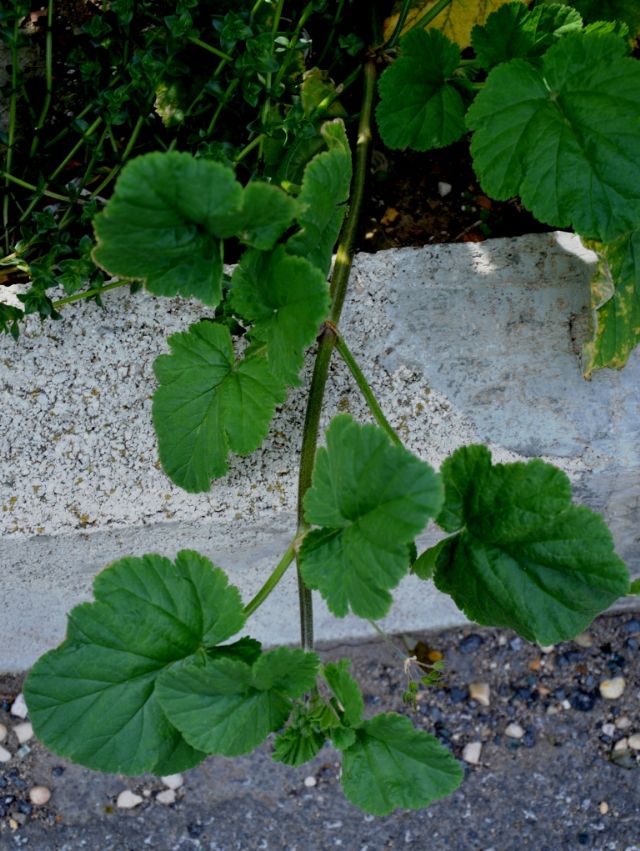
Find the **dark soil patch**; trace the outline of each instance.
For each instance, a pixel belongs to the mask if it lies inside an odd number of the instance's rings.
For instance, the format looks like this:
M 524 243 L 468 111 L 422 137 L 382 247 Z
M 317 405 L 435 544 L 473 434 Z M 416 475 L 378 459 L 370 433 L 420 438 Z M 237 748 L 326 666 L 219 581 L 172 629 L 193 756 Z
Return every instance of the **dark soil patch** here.
M 391 151 L 380 145 L 374 149 L 368 200 L 363 215 L 363 225 L 359 247 L 363 251 L 373 252 L 383 249 L 448 242 L 480 242 L 488 238 L 509 237 L 530 233 L 545 232 L 553 229 L 539 222 L 514 199 L 504 202 L 493 201 L 484 194 L 474 173 L 468 143 L 461 142 L 446 148 L 423 153 Z

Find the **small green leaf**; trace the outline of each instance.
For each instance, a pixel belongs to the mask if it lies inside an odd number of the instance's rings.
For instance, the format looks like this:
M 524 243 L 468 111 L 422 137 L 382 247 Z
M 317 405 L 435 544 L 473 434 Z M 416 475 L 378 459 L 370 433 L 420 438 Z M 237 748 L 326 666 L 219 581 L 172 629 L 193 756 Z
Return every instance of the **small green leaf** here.
M 245 319 L 254 323 L 250 333 L 251 339 L 266 342 L 267 356 L 271 370 L 276 377 L 288 385 L 299 384 L 298 374 L 303 364 L 304 350 L 313 342 L 329 309 L 329 290 L 323 274 L 305 258 L 287 255 L 282 246 L 267 254 L 253 251 L 244 254 L 232 277 L 231 308 Z
M 114 193 L 104 211 L 93 219 L 97 243 L 93 253 L 94 261 L 112 275 L 143 279 L 151 292 L 163 296 L 195 296 L 208 305 L 215 306 L 220 302 L 223 271 L 221 238 L 232 235 L 242 206 L 242 188 L 229 168 L 185 153 L 149 153 L 126 164 L 117 182 Z
M 600 258 L 591 285 L 594 326 L 593 338 L 585 347 L 585 374 L 588 378 L 593 370 L 605 367 L 620 368 L 626 364 L 630 354 L 640 341 L 640 228 L 610 243 L 593 245 Z
M 206 321 L 191 325 L 188 331 L 175 334 L 168 339 L 173 354 L 158 356 L 153 367 L 159 382 L 153 401 L 153 419 L 159 443 L 160 460 L 168 476 L 181 487 L 190 492 L 208 491 L 212 479 L 224 475 L 227 469 L 227 454 L 231 450 L 241 455 L 248 454 L 260 445 L 265 436 L 276 405 L 285 399 L 284 387 L 273 375 L 265 358 L 250 355 L 239 362 L 235 361 L 230 333 L 228 328 Z
M 298 208 L 297 202 L 277 187 L 266 183 L 251 182 L 244 188 L 242 213 L 236 227 L 236 232 L 241 241 L 250 246 L 262 250 L 271 249 L 286 230 L 292 224 Z
M 364 710 L 364 704 L 360 688 L 349 672 L 350 660 L 342 659 L 337 663 L 329 663 L 323 667 L 323 675 L 335 697 L 342 715 L 342 720 L 350 726 L 354 727 L 360 724 Z
M 301 192 L 298 199 L 301 208 L 297 218 L 302 229 L 290 238 L 285 246 L 290 253 L 304 257 L 321 271 L 326 277 L 330 268 L 333 249 L 338 237 L 346 211 L 345 205 L 349 195 L 352 171 L 350 150 L 342 119 L 335 119 L 322 125 L 321 133 L 329 149 L 314 156 L 305 168 Z
M 294 766 L 299 766 L 313 759 L 320 751 L 326 740 L 325 735 L 307 726 L 290 726 L 277 736 L 274 742 L 274 749 L 272 755 L 273 760 Z
M 311 487 L 305 496 L 304 509 L 307 522 L 324 527 L 307 533 L 300 551 L 300 568 L 307 587 L 319 590 L 333 613 L 340 617 L 346 615 L 349 609 L 361 617 L 380 618 L 388 611 L 392 599 L 388 590 L 396 586 L 409 569 L 409 544 L 439 510 L 443 498 L 440 480 L 430 467 L 403 448 L 393 445 L 381 429 L 372 425 L 359 426 L 349 415 L 334 417 L 326 435 L 327 448 L 318 449 Z
M 520 58 L 494 68 L 468 112 L 467 121 L 474 134 L 471 147 L 475 168 L 485 192 L 500 201 L 519 193 L 525 206 L 541 221 L 561 228 L 571 225 L 586 237 L 608 242 L 635 228 L 640 220 L 640 62 L 627 56 L 625 42 L 615 36 L 597 33 L 571 33 L 546 52 L 539 68 Z
M 270 732 L 277 730 L 285 723 L 292 709 L 292 698 L 299 697 L 314 685 L 319 663 L 317 654 L 286 648 L 280 648 L 264 654 L 251 666 L 233 658 L 203 659 L 188 659 L 164 673 L 158 684 L 159 700 L 167 716 L 192 746 L 208 753 L 230 756 L 235 756 L 250 752 L 262 742 Z
M 617 21 L 623 22 L 627 25 L 632 39 L 640 33 L 640 7 L 636 0 L 571 0 L 570 4 L 580 13 L 586 22 Z
M 489 16 L 484 26 L 475 26 L 472 32 L 472 43 L 479 65 L 488 70 L 498 64 L 512 59 L 541 56 L 557 39 L 573 31 L 579 31 L 582 26 L 582 19 L 579 13 L 568 5 L 540 5 L 528 10 L 522 2 L 506 3 Z
M 484 625 L 511 627 L 527 639 L 546 645 L 570 639 L 584 629 L 594 617 L 626 592 L 629 580 L 625 566 L 615 554 L 611 535 L 600 515 L 584 507 L 572 505 L 569 479 L 559 470 L 539 460 L 491 466 L 491 455 L 483 445 L 459 449 L 443 464 L 441 472 L 445 487 L 445 505 L 438 520 L 447 530 L 460 532 L 445 541 L 436 561 L 435 585 L 450 596 L 469 618 Z
M 337 749 L 343 751 L 351 747 L 356 741 L 356 731 L 354 728 L 338 726 L 329 730 L 332 743 Z
M 434 801 L 452 793 L 462 783 L 463 773 L 461 766 L 436 738 L 425 732 L 415 729 L 408 718 L 392 713 L 384 713 L 364 722 L 357 731 L 355 743 L 343 752 L 342 782 L 345 795 L 353 804 L 374 815 L 385 815 L 398 808 L 415 809 L 426 807 Z
M 630 583 L 629 590 L 628 594 L 635 595 L 640 595 L 640 579 L 636 579 Z
M 421 579 L 428 580 L 432 578 L 439 558 L 443 552 L 447 548 L 449 539 L 444 539 L 432 547 L 424 551 L 412 565 L 412 572 Z
M 420 151 L 447 146 L 465 134 L 465 107 L 461 95 L 450 81 L 460 63 L 460 48 L 437 30 L 413 30 L 401 40 L 401 56 L 381 76 L 379 86 L 381 99 L 376 111 L 380 133 L 385 144 L 391 148 L 411 148 Z
M 157 699 L 156 685 L 160 674 L 179 661 L 230 637 L 243 626 L 245 618 L 239 591 L 228 583 L 225 574 L 196 552 L 181 551 L 174 562 L 156 555 L 120 560 L 98 575 L 94 583 L 95 603 L 78 605 L 70 614 L 67 638 L 60 647 L 44 655 L 34 666 L 25 684 L 25 695 L 36 734 L 52 751 L 96 770 L 135 775 L 148 771 L 183 770 L 200 762 L 206 754 L 191 748 L 167 719 Z

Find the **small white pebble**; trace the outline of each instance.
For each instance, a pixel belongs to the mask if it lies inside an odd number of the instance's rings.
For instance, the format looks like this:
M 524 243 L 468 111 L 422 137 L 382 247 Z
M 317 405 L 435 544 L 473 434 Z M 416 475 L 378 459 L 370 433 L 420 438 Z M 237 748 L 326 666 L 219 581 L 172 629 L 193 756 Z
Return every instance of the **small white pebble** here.
M 144 798 L 148 798 L 151 797 L 151 790 L 146 788 L 142 790 L 142 794 Z
M 441 197 L 444 197 L 451 193 L 452 189 L 452 185 L 441 180 L 438 184 L 438 192 Z
M 501 634 L 498 638 L 498 645 L 501 646 L 505 646 L 507 643 L 507 638 L 505 635 Z
M 634 750 L 640 750 L 640 734 L 632 734 L 628 739 L 628 743 L 630 748 Z
M 183 785 L 184 781 L 182 774 L 177 774 L 162 776 L 160 779 L 163 784 L 170 789 L 175 790 L 179 788 Z
M 6 726 L 2 724 L 0 724 L 0 743 L 2 743 L 6 738 L 8 734 L 8 731 Z
M 628 750 L 628 739 L 625 737 L 615 743 L 613 750 L 618 751 Z
M 625 681 L 623 677 L 614 677 L 616 678 L 603 680 L 600 684 L 599 688 L 601 696 L 606 699 L 613 700 L 619 698 L 623 693 L 625 689 Z
M 607 802 L 606 801 L 602 801 L 599 805 L 599 811 L 601 815 L 605 815 L 607 814 L 609 810 L 609 806 Z
M 617 718 L 615 722 L 615 726 L 619 729 L 624 730 L 631 726 L 631 720 L 626 716 L 622 716 Z
M 548 715 L 555 715 L 560 713 L 561 711 L 561 707 L 556 705 L 551 705 L 547 708 L 546 713 Z
M 307 776 L 304 780 L 304 783 L 305 787 L 310 788 L 314 787 L 317 785 L 317 781 L 315 777 L 311 776 Z
M 593 644 L 593 640 L 590 634 L 586 632 L 582 632 L 574 638 L 574 642 L 579 646 L 583 648 L 590 648 Z
M 482 747 L 482 743 L 477 741 L 473 742 L 470 742 L 466 744 L 463 750 L 462 757 L 464 761 L 470 764 L 475 765 L 479 764 Z
M 159 803 L 166 805 L 170 805 L 175 803 L 176 797 L 176 792 L 174 789 L 168 788 L 157 794 L 156 799 Z
M 24 722 L 13 727 L 13 731 L 17 738 L 19 743 L 23 744 L 29 741 L 34 735 L 32 724 L 29 722 Z
M 490 687 L 488 683 L 482 682 L 474 682 L 469 685 L 469 692 L 470 698 L 474 700 L 483 706 L 490 706 Z
M 22 693 L 20 693 L 12 705 L 10 709 L 11 715 L 24 719 L 28 716 L 28 709 Z
M 51 792 L 46 786 L 34 786 L 29 791 L 29 798 L 32 803 L 37 806 L 45 805 L 51 799 Z
M 524 730 L 519 724 L 515 723 L 510 723 L 505 730 L 505 735 L 511 738 L 518 739 L 522 738 L 525 734 Z
M 602 734 L 611 737 L 615 736 L 616 729 L 615 724 L 611 723 L 606 723 L 602 725 L 601 731 L 602 729 Z
M 540 646 L 540 651 L 544 654 L 550 654 L 554 649 L 554 645 L 548 645 L 546 646 Z
M 0 745 L 0 763 L 4 763 L 9 762 L 12 757 L 11 753 L 6 749 Z
M 116 804 L 118 808 L 129 809 L 134 808 L 143 802 L 143 798 L 129 790 L 123 790 L 118 796 Z
M 561 706 L 564 710 L 568 710 L 572 707 L 571 706 L 570 702 L 566 699 L 562 701 Z

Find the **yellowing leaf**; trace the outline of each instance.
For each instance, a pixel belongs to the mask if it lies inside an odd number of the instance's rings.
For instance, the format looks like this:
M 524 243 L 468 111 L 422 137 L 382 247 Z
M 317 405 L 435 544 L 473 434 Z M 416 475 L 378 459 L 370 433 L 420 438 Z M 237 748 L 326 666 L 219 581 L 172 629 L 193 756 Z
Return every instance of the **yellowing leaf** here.
M 488 16 L 504 4 L 508 0 L 451 0 L 450 4 L 442 10 L 426 28 L 434 28 L 438 29 L 451 40 L 455 42 L 463 49 L 471 45 L 471 31 L 474 26 L 484 24 Z M 403 34 L 412 28 L 417 21 L 435 5 L 436 0 L 415 0 L 405 22 L 402 32 Z M 385 40 L 391 37 L 398 20 L 401 3 L 397 3 L 394 7 L 394 13 L 384 21 L 384 36 Z

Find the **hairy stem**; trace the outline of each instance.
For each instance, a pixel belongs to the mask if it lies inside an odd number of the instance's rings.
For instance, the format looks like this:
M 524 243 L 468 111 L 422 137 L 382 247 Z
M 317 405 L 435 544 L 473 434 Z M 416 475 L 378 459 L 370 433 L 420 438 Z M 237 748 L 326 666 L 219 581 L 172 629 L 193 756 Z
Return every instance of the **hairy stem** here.
M 249 603 L 244 608 L 244 613 L 248 617 L 261 605 L 277 585 L 289 566 L 294 561 L 297 543 L 297 539 L 294 539 L 289 545 L 282 558 L 262 587 Z
M 356 162 L 351 203 L 338 246 L 331 287 L 332 304 L 330 314 L 331 323 L 338 325 L 347 289 L 363 201 L 371 141 L 371 116 L 375 91 L 376 71 L 373 61 L 367 61 L 364 70 L 364 87 L 356 151 Z M 298 488 L 298 535 L 302 534 L 309 528 L 304 517 L 304 497 L 310 487 L 317 446 L 320 418 L 331 356 L 336 337 L 330 326 L 326 326 L 321 335 L 308 398 L 303 431 Z M 303 649 L 310 650 L 313 646 L 313 614 L 311 591 L 305 587 L 298 564 L 298 581 L 301 623 L 301 640 Z
M 378 424 L 395 444 L 402 446 L 402 441 L 390 424 L 386 418 L 370 386 L 348 347 L 342 336 L 339 333 L 336 338 L 335 345 L 336 349 L 349 369 L 361 392 L 368 406 L 371 413 Z

